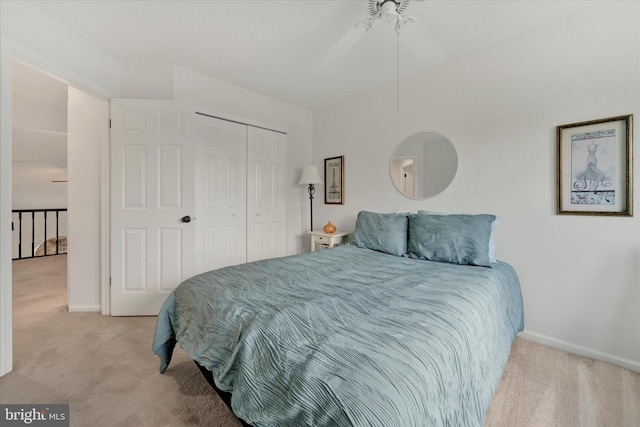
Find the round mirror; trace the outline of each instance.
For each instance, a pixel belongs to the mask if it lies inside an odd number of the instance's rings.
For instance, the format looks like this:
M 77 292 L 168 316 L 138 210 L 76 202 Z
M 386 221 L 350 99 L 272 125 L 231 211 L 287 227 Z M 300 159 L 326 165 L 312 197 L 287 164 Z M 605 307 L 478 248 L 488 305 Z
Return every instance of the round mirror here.
M 458 157 L 454 146 L 446 137 L 434 132 L 420 132 L 405 139 L 398 145 L 391 158 L 390 171 L 392 180 L 396 188 L 407 197 L 415 199 L 423 199 L 435 196 L 447 188 L 452 181 L 456 173 L 458 164 Z

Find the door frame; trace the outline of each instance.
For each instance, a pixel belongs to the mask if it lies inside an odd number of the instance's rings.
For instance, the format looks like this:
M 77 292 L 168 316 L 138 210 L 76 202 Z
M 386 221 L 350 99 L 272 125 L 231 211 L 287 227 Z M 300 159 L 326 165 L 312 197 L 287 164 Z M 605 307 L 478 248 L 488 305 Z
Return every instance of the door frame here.
M 106 88 L 99 86 L 87 79 L 75 74 L 64 67 L 21 45 L 15 43 L 5 36 L 0 37 L 0 207 L 0 377 L 13 370 L 12 278 L 11 231 L 11 182 L 12 178 L 11 137 L 12 101 L 11 97 L 12 79 L 11 67 L 13 59 L 22 62 L 92 95 L 107 100 L 112 96 Z M 101 157 L 101 224 L 101 264 L 100 268 L 101 294 L 101 314 L 110 314 L 110 300 L 104 296 L 109 294 L 109 272 L 110 268 L 109 251 L 109 166 L 108 146 L 102 148 Z
M 10 42 L 3 36 L 0 41 L 0 189 L 0 376 L 4 375 L 12 370 L 13 365 L 12 330 L 12 281 L 11 226 L 11 119 L 11 64 L 12 56 Z

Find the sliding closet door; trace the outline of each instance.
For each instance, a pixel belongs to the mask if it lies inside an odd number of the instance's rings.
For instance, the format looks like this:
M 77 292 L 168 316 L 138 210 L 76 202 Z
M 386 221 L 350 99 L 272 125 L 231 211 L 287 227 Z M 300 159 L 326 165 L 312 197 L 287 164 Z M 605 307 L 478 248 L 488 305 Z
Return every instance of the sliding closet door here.
M 247 260 L 251 261 L 282 256 L 286 256 L 286 171 L 287 153 L 286 134 L 249 126 L 248 130 L 247 211 Z
M 198 273 L 226 266 L 244 263 L 246 259 L 246 165 L 247 126 L 202 115 L 196 115 L 196 160 L 196 269 Z

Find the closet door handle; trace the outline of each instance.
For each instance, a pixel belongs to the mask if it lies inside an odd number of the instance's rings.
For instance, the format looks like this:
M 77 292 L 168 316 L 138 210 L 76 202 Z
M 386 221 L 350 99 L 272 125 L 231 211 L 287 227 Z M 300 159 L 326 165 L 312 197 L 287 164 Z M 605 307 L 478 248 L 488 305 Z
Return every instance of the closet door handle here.
M 191 221 L 191 217 L 187 215 L 188 216 L 185 216 L 181 218 L 181 222 L 186 223 L 192 222 Z

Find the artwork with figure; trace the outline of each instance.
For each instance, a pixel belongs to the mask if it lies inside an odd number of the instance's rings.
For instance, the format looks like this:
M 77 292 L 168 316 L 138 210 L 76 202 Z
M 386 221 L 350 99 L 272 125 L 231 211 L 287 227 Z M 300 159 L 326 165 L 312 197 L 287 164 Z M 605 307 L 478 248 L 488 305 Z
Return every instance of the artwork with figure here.
M 572 173 L 571 186 L 571 204 L 582 205 L 615 205 L 616 149 L 615 139 L 616 135 L 615 129 L 610 129 L 598 131 L 571 134 L 571 169 Z

